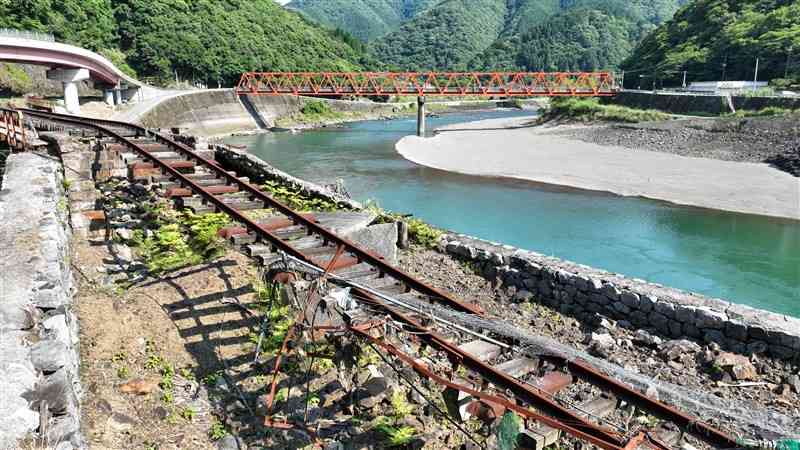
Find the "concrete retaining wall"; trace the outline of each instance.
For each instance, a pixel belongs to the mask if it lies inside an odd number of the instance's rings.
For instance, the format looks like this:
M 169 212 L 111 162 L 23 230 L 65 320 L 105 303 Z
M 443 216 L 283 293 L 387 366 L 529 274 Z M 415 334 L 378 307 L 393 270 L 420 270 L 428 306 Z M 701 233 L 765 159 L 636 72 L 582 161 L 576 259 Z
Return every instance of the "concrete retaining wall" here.
M 654 331 L 667 338 L 687 338 L 708 342 L 715 342 L 731 351 L 746 354 L 765 354 L 778 359 L 800 359 L 800 319 L 785 316 L 634 279 L 551 257 L 462 235 L 448 234 L 442 238 L 441 246 L 449 254 L 474 263 L 482 275 L 506 286 L 514 286 L 518 291 L 515 295 L 519 301 L 536 300 L 584 320 L 597 313 L 622 321 L 627 321 L 633 326 Z
M 204 136 L 211 136 L 257 130 L 258 126 L 255 118 L 250 114 L 232 89 L 220 89 L 194 92 L 166 99 L 144 114 L 139 121 L 143 126 L 155 128 L 166 128 L 175 127 L 185 129 L 186 134 Z M 257 109 L 263 122 L 268 126 L 274 126 L 276 119 L 297 113 L 307 101 L 326 101 L 336 110 L 344 112 L 356 112 L 378 115 L 391 112 L 395 106 L 377 103 L 357 102 L 289 96 L 249 96 L 251 102 Z
M 656 109 L 675 114 L 681 114 L 704 113 L 717 115 L 730 112 L 727 98 L 722 96 L 703 96 L 656 94 L 645 92 L 621 92 L 617 96 L 607 99 L 607 102 L 635 108 L 648 109 Z M 731 99 L 736 110 L 757 110 L 769 107 L 777 107 L 791 109 L 800 109 L 800 99 L 791 98 L 751 97 L 735 96 Z
M 84 446 L 79 429 L 79 356 L 77 319 L 72 307 L 74 284 L 70 262 L 71 250 L 70 244 L 71 232 L 68 222 L 68 203 L 65 196 L 61 163 L 57 157 L 44 154 L 22 153 L 9 156 L 0 197 L 0 320 L 0 449 L 18 448 L 18 441 L 32 435 L 37 429 L 46 430 L 43 438 L 49 447 L 65 450 Z

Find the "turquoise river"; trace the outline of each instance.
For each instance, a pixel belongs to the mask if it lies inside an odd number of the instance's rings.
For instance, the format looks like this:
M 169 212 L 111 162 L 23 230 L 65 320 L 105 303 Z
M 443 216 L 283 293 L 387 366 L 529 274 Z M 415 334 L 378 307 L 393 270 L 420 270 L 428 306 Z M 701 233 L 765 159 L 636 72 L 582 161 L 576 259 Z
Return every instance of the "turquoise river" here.
M 372 199 L 385 209 L 415 215 L 436 226 L 523 248 L 642 279 L 777 312 L 800 316 L 800 223 L 755 216 L 676 206 L 662 202 L 568 189 L 523 182 L 462 175 L 418 166 L 405 160 L 396 153 L 394 145 L 400 138 L 415 131 L 415 119 L 399 119 L 388 121 L 367 121 L 295 134 L 277 133 L 232 137 L 225 142 L 247 146 L 251 152 L 280 169 L 310 181 L 330 183 L 341 177 L 354 198 L 362 201 Z M 527 114 L 519 111 L 485 111 L 446 115 L 428 120 L 431 127 L 482 119 Z

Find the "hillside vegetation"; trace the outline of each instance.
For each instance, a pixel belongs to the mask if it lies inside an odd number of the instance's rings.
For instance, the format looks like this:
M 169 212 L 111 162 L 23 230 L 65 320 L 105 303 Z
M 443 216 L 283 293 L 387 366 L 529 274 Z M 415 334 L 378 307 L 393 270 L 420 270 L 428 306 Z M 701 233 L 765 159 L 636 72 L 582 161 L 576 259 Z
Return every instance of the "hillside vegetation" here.
M 419 13 L 440 0 L 293 0 L 287 7 L 301 12 L 309 18 L 315 21 L 333 28 L 339 28 L 346 31 L 365 42 L 379 37 L 396 29 L 405 21 L 414 17 Z
M 489 46 L 503 29 L 506 12 L 505 0 L 446 0 L 435 7 L 407 22 L 395 31 L 373 43 L 372 50 L 375 57 L 390 68 L 399 70 L 464 69 L 476 52 Z
M 665 84 L 680 85 L 683 70 L 688 71 L 688 80 L 753 80 L 756 57 L 760 59 L 760 80 L 791 78 L 798 82 L 800 78 L 800 2 L 793 0 L 695 0 L 677 13 L 674 17 L 645 38 L 623 65 L 626 70 L 638 72 L 643 75 L 660 79 Z
M 218 82 L 227 85 L 235 83 L 242 72 L 253 70 L 287 71 L 292 70 L 358 70 L 367 60 L 362 50 L 348 43 L 345 33 L 323 29 L 294 12 L 284 9 L 271 0 L 182 0 L 27 0 L 0 3 L 0 28 L 12 28 L 53 33 L 58 40 L 98 51 L 144 77 L 154 77 L 163 81 L 173 79 L 176 74 L 182 79 L 197 80 L 214 86 Z
M 310 18 L 331 27 L 340 28 L 370 42 L 371 53 L 388 68 L 400 70 L 592 70 L 617 68 L 643 36 L 671 17 L 686 0 L 400 0 L 294 0 L 288 7 L 302 11 Z

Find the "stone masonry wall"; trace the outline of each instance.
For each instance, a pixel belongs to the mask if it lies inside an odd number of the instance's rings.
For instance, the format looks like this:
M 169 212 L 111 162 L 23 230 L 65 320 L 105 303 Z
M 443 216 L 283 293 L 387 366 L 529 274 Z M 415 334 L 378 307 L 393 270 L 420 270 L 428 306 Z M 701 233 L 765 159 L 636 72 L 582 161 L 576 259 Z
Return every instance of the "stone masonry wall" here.
M 649 329 L 669 338 L 688 338 L 700 341 L 715 342 L 731 351 L 744 354 L 766 354 L 774 358 L 800 360 L 800 319 L 764 311 L 623 276 L 532 252 L 481 240 L 464 235 L 448 234 L 442 238 L 441 247 L 447 253 L 473 263 L 483 276 L 507 286 L 513 286 L 518 290 L 514 297 L 519 301 L 537 300 L 568 314 L 587 319 L 597 313 L 622 321 L 626 321 L 634 327 Z
M 19 441 L 44 430 L 40 437 L 49 448 L 67 450 L 84 446 L 79 427 L 80 413 L 79 356 L 77 319 L 72 307 L 74 284 L 70 261 L 71 230 L 68 221 L 69 213 L 61 164 L 57 156 L 29 152 L 10 155 L 0 194 L 0 315 L 0 440 L 0 449 L 19 448 Z

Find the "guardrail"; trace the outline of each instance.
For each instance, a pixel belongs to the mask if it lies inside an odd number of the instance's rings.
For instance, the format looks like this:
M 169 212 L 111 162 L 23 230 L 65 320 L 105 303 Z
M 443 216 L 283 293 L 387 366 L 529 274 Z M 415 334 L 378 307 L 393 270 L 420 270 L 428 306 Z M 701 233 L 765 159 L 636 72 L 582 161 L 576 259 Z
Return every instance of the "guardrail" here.
M 51 42 L 56 42 L 55 38 L 52 34 L 32 31 L 11 29 L 5 28 L 0 28 L 0 36 L 5 37 L 34 40 L 40 41 Z

